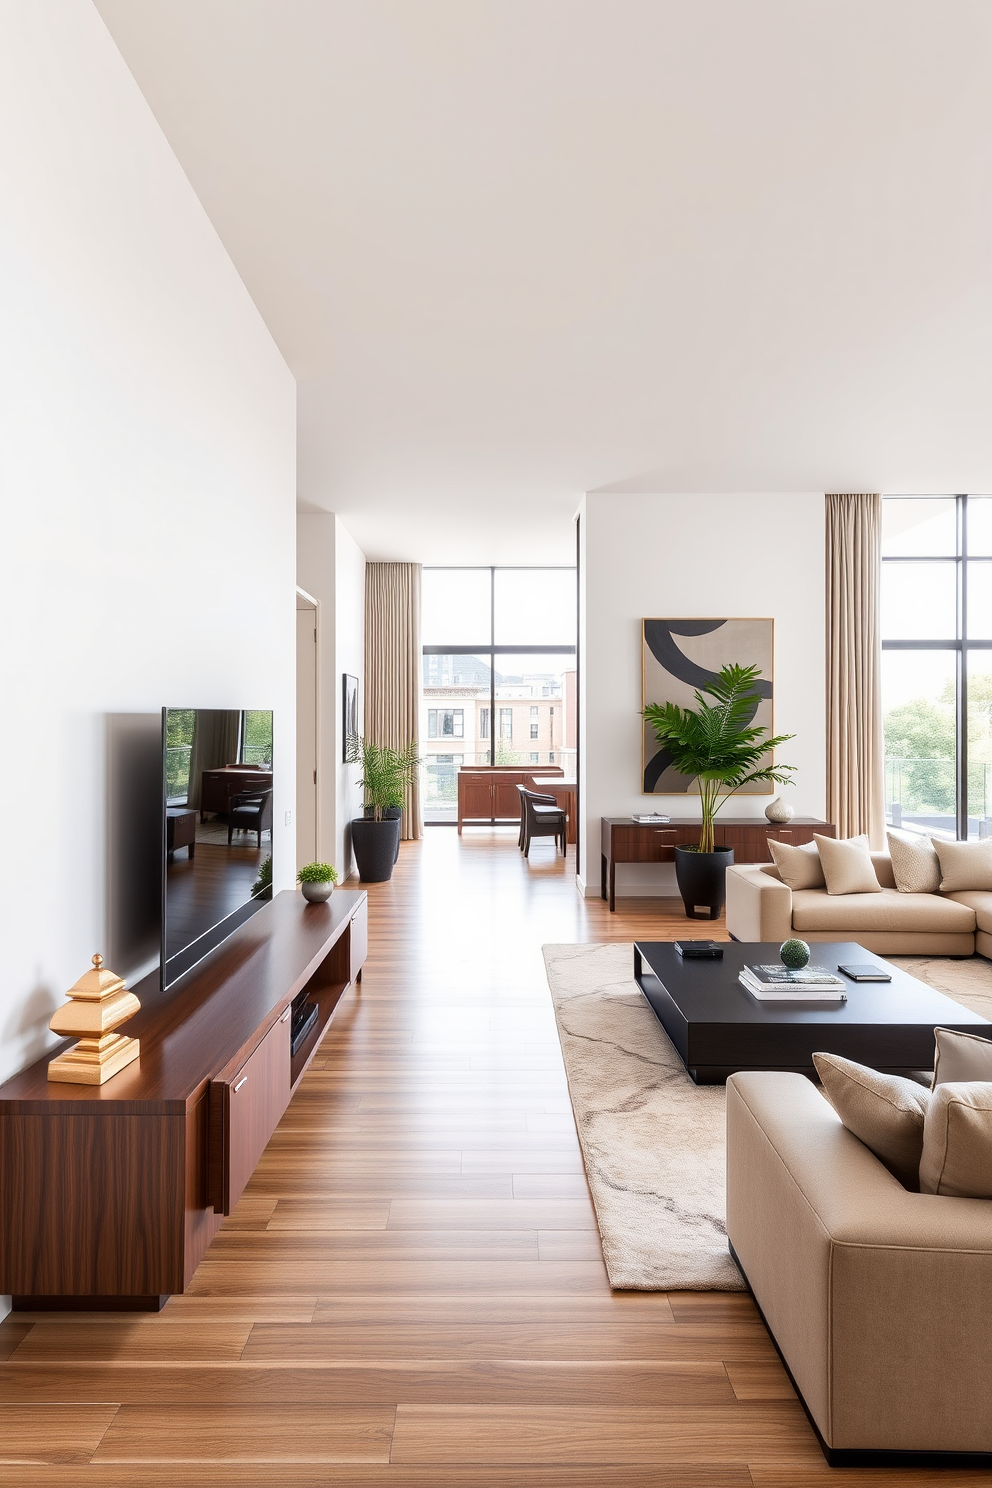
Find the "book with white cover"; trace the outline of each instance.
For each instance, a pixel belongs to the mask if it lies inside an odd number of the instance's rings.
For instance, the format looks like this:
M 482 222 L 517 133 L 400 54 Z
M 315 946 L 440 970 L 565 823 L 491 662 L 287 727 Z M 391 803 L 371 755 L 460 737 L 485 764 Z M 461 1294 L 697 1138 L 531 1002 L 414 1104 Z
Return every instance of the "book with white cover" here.
M 765 988 L 805 987 L 845 989 L 846 984 L 844 980 L 824 966 L 810 965 L 800 969 L 791 969 L 779 963 L 770 964 L 748 965 L 744 968 L 755 983 Z
M 739 973 L 739 982 L 757 1000 L 769 1003 L 784 1002 L 833 1003 L 842 1003 L 847 1001 L 847 994 L 842 987 L 788 984 L 771 987 L 759 983 L 749 976 L 747 967 Z

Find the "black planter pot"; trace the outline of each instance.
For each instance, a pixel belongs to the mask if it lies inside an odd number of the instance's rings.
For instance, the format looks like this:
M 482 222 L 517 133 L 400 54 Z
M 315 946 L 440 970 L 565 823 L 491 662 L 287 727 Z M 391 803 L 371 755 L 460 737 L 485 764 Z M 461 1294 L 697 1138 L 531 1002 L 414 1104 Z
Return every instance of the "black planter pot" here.
M 398 855 L 401 829 L 401 812 L 394 816 L 378 821 L 368 817 L 355 818 L 352 822 L 352 841 L 360 877 L 363 882 L 383 882 L 389 880 Z
M 724 905 L 726 895 L 725 870 L 734 860 L 734 849 L 719 849 L 710 853 L 701 853 L 691 848 L 675 846 L 676 877 L 687 917 L 701 919 L 717 919 Z M 700 906 L 706 906 L 708 914 L 698 912 Z
M 383 809 L 382 820 L 391 820 L 402 819 L 403 807 L 392 807 Z M 394 862 L 398 861 L 401 836 L 398 833 L 396 841 L 396 848 Z M 366 808 L 365 813 L 366 819 L 372 818 L 373 808 Z

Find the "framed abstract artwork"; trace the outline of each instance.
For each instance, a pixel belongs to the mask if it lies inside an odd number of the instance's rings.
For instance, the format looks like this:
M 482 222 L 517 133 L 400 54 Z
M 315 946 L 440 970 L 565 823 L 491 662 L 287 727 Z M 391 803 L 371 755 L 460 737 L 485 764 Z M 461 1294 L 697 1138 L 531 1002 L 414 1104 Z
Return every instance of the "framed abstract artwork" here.
M 348 674 L 343 674 L 343 723 L 342 736 L 343 762 L 348 763 L 349 740 L 360 732 L 358 710 L 358 701 L 359 683 L 357 678 Z
M 729 663 L 758 666 L 761 676 L 756 686 L 761 697 L 754 714 L 755 723 L 774 733 L 773 714 L 774 621 L 770 618 L 691 618 L 653 619 L 642 620 L 642 708 L 649 704 L 671 702 L 679 706 L 696 707 L 695 692 L 723 666 Z M 642 724 L 642 786 L 643 794 L 688 795 L 694 783 L 674 769 L 668 752 L 658 741 L 646 720 Z M 775 787 L 768 781 L 743 787 L 740 794 L 772 794 Z

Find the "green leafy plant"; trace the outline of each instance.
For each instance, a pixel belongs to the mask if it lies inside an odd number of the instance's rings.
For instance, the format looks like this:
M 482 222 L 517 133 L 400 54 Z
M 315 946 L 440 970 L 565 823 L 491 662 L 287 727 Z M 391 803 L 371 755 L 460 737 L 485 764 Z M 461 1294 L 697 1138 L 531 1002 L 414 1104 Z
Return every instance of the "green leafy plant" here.
M 272 859 L 270 854 L 260 863 L 257 878 L 251 889 L 251 897 L 261 897 L 267 890 L 271 890 L 272 882 Z
M 301 866 L 296 875 L 298 883 L 328 883 L 337 884 L 339 877 L 335 868 L 329 864 L 317 862 L 312 862 Z
M 361 765 L 362 774 L 358 783 L 363 787 L 365 810 L 377 821 L 381 821 L 386 809 L 403 807 L 408 786 L 414 782 L 420 769 L 420 759 L 417 745 L 412 741 L 401 749 L 375 744 L 360 735 L 353 735 L 349 740 L 347 761 Z
M 769 737 L 767 728 L 751 726 L 761 696 L 755 685 L 761 674 L 759 667 L 727 664 L 695 694 L 699 709 L 681 708 L 671 702 L 648 705 L 642 713 L 671 758 L 674 768 L 697 782 L 702 806 L 702 823 L 698 852 L 714 852 L 714 818 L 726 800 L 748 783 L 763 781 L 789 785 L 795 766 L 760 763 L 772 750 L 796 736 L 792 735 Z

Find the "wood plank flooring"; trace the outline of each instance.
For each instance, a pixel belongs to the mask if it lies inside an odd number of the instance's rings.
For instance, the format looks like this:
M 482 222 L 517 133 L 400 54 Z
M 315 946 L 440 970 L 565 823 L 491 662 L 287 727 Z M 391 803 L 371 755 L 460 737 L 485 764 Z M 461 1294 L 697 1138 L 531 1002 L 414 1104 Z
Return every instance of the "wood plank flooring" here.
M 985 1473 L 828 1470 L 755 1308 L 743 1294 L 610 1293 L 583 1171 L 539 949 L 543 942 L 666 938 L 687 931 L 676 902 L 619 901 L 617 914 L 576 896 L 571 849 L 567 865 L 542 841 L 524 862 L 511 829 L 436 829 L 420 844 L 405 844 L 392 882 L 370 887 L 370 956 L 360 990 L 349 992 L 237 1210 L 223 1225 L 188 1291 L 157 1316 L 18 1314 L 0 1325 L 0 1484 L 46 1485 L 317 1484 L 351 1488 L 817 1488 L 833 1476 L 849 1487 L 940 1482 L 943 1488 L 989 1480 Z

